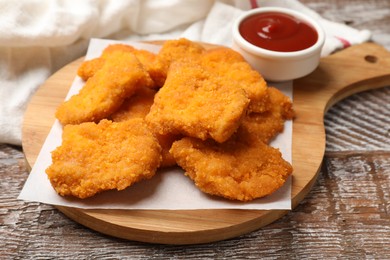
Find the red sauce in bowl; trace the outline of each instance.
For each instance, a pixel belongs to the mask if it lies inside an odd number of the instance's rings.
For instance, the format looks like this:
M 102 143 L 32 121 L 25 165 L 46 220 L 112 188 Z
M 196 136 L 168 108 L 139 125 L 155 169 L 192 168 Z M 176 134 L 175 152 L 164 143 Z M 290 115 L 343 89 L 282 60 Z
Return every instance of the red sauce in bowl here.
M 276 12 L 268 12 L 266 13 L 260 13 L 249 17 L 242 21 L 239 27 L 239 31 L 243 38 L 253 45 L 269 50 L 283 52 L 292 52 L 307 49 L 316 43 L 318 39 L 318 35 L 314 27 L 303 21 L 290 15 Z

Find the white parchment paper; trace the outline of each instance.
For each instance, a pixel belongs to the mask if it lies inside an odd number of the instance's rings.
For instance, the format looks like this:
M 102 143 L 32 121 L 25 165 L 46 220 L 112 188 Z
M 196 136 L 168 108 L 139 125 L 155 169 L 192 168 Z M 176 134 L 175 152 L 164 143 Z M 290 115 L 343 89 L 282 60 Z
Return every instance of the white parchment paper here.
M 183 174 L 183 170 L 177 167 L 160 170 L 152 179 L 140 182 L 122 191 L 109 191 L 98 194 L 91 198 L 81 200 L 76 198 L 62 197 L 57 194 L 48 180 L 45 170 L 51 163 L 51 151 L 61 144 L 62 126 L 57 120 L 53 125 L 49 134 L 42 147 L 35 164 L 18 198 L 22 200 L 38 202 L 55 205 L 89 209 L 144 209 L 155 210 L 166 209 L 170 210 L 209 209 L 257 209 L 261 210 L 280 209 L 291 209 L 291 176 L 286 182 L 284 186 L 270 196 L 244 203 L 231 201 L 206 194 L 198 190 L 192 181 Z M 283 155 L 283 158 L 291 163 L 292 157 L 292 121 L 287 121 L 283 132 L 270 144 L 274 147 L 279 148 Z M 90 43 L 86 57 L 88 59 L 100 56 L 102 51 L 107 45 L 120 42 L 109 40 L 93 39 Z M 155 45 L 135 42 L 121 42 L 132 45 L 136 48 L 157 52 L 160 47 Z M 75 75 L 75 79 L 70 89 L 66 99 L 78 92 L 85 83 Z M 292 82 L 273 84 L 292 99 Z

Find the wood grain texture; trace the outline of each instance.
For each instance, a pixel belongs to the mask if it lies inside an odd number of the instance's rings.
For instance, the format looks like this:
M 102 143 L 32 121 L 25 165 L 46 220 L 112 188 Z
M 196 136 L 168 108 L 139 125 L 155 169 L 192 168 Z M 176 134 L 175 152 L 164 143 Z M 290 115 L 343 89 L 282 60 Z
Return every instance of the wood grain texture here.
M 108 237 L 90 230 L 70 220 L 53 207 L 36 203 L 24 203 L 16 199 L 28 175 L 21 148 L 7 145 L 0 145 L 0 254 L 2 259 L 146 259 L 198 259 L 202 258 L 215 259 L 229 258 L 234 259 L 252 258 L 275 259 L 388 259 L 390 239 L 389 222 L 390 158 L 389 139 L 390 135 L 389 124 L 379 115 L 389 113 L 387 107 L 390 102 L 389 87 L 379 89 L 363 92 L 339 101 L 325 113 L 325 121 L 327 136 L 327 148 L 323 165 L 317 182 L 306 198 L 299 204 L 297 208 L 278 221 L 258 230 L 236 238 L 209 244 L 189 246 L 175 246 L 151 245 Z M 301 1 L 328 19 L 349 24 L 357 28 L 372 30 L 373 40 L 390 50 L 390 2 L 386 0 L 334 0 L 328 1 L 316 0 Z M 375 137 L 366 133 L 375 129 L 377 130 Z M 350 129 L 354 130 L 353 138 L 348 138 Z M 368 126 L 361 126 L 367 119 L 371 120 Z M 362 127 L 367 129 L 365 134 L 358 130 Z M 366 106 L 370 112 L 359 109 Z M 360 139 L 359 134 L 365 135 L 364 140 Z M 350 124 L 344 123 L 350 117 Z M 359 182 L 353 180 L 356 176 Z

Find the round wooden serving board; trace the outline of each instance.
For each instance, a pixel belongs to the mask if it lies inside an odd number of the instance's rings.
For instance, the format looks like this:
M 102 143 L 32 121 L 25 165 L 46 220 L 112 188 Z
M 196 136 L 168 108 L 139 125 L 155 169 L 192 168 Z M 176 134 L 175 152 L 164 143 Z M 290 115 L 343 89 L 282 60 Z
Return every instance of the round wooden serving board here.
M 311 74 L 294 82 L 294 107 L 297 115 L 293 125 L 293 147 L 292 156 L 294 169 L 292 183 L 292 207 L 296 207 L 310 190 L 315 182 L 320 169 L 325 149 L 325 132 L 323 120 L 324 114 L 329 107 L 339 100 L 356 92 L 385 86 L 390 84 L 390 53 L 382 47 L 371 42 L 351 47 L 321 60 L 319 67 Z M 57 208 L 73 220 L 99 232 L 121 238 L 152 243 L 175 244 L 193 244 L 210 242 L 235 237 L 260 228 L 278 219 L 287 213 L 287 210 L 272 210 L 268 211 L 252 210 L 159 210 L 87 210 L 63 207 Z M 80 58 L 64 67 L 49 78 L 38 90 L 32 99 L 26 111 L 23 126 L 23 147 L 27 163 L 32 167 L 55 119 L 54 114 L 57 107 L 63 101 L 74 78 L 78 67 L 84 58 Z

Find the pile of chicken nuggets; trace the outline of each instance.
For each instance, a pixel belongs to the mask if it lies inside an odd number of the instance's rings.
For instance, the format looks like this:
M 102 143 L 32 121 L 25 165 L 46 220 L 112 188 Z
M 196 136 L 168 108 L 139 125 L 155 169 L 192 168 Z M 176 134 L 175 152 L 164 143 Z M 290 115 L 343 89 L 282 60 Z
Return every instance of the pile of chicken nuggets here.
M 231 200 L 248 201 L 269 195 L 281 187 L 292 172 L 292 166 L 282 158 L 280 151 L 268 144 L 283 130 L 285 121 L 295 117 L 291 100 L 277 89 L 269 86 L 258 72 L 252 69 L 240 54 L 226 47 L 204 48 L 201 44 L 183 39 L 165 41 L 160 51 L 156 54 L 124 44 L 109 45 L 98 58 L 84 61 L 78 69 L 78 75 L 86 82 L 80 92 L 61 104 L 56 111 L 56 117 L 63 126 L 62 144 L 52 152 L 52 164 L 45 170 L 51 183 L 59 195 L 87 198 L 106 190 L 122 190 L 139 181 L 152 178 L 159 168 L 179 165 L 200 190 L 208 194 L 223 197 Z

